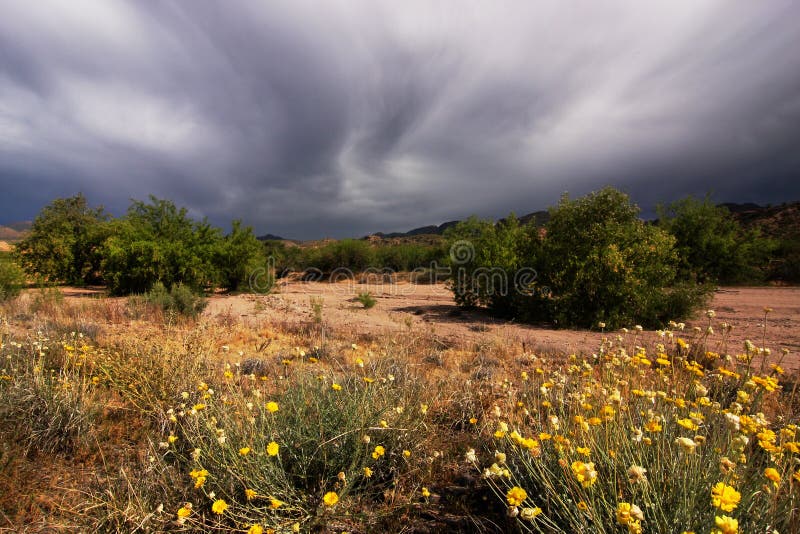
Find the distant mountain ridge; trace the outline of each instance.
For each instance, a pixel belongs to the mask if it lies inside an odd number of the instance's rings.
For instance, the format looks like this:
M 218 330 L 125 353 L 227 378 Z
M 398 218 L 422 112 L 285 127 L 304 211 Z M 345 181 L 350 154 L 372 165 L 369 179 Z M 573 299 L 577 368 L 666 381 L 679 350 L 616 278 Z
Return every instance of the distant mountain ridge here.
M 723 203 L 718 205 L 728 209 L 732 214 L 743 226 L 748 227 L 758 226 L 765 236 L 777 238 L 800 235 L 800 200 L 776 205 L 762 206 L 755 203 Z M 448 229 L 458 224 L 461 220 L 455 220 L 436 225 L 430 225 L 418 227 L 406 232 L 378 232 L 361 237 L 372 241 L 406 239 L 427 236 L 441 236 Z M 549 211 L 539 210 L 517 217 L 521 224 L 526 224 L 533 221 L 535 225 L 541 227 L 546 225 L 551 217 Z M 286 239 L 270 234 L 257 237 L 261 241 Z M 497 221 L 502 222 L 506 218 L 502 218 Z
M 22 221 L 9 223 L 0 226 L 0 240 L 9 241 L 14 241 L 22 239 L 26 236 L 27 232 L 32 228 L 32 221 Z

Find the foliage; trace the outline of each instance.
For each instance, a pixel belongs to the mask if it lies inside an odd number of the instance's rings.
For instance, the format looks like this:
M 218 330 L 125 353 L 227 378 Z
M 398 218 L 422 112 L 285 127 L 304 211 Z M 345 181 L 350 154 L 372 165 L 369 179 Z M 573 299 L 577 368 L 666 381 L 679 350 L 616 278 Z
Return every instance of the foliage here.
M 673 238 L 661 230 L 638 219 L 638 210 L 621 192 L 608 188 L 574 201 L 564 197 L 558 207 L 552 209 L 544 237 L 534 225 L 521 226 L 513 215 L 498 224 L 472 219 L 460 224 L 448 233 L 454 277 L 452 287 L 457 303 L 467 306 L 484 305 L 495 313 L 530 321 L 550 321 L 559 326 L 595 327 L 602 322 L 610 328 L 636 323 L 658 325 L 673 317 L 683 318 L 703 302 L 709 288 L 688 283 L 677 283 L 675 272 L 677 261 Z
M 218 271 L 218 275 L 221 287 L 229 291 L 250 289 L 251 275 L 262 272 L 266 275 L 259 278 L 258 292 L 268 292 L 272 286 L 272 273 L 265 272 L 268 267 L 262 243 L 257 240 L 250 227 L 243 227 L 241 221 L 237 220 L 232 223 L 231 232 L 222 239 L 218 244 L 213 257 L 213 262 Z
M 356 298 L 363 306 L 365 309 L 369 309 L 375 306 L 377 302 L 376 300 L 369 291 L 363 291 L 359 292 Z
M 354 273 L 362 271 L 372 265 L 372 250 L 368 243 L 362 240 L 350 239 L 346 239 L 330 243 L 323 247 L 312 252 L 311 258 L 313 262 L 312 266 L 326 273 L 332 273 L 336 271 L 346 270 L 350 273 Z
M 51 283 L 84 284 L 95 283 L 100 280 L 101 258 L 100 250 L 103 242 L 111 230 L 107 223 L 108 218 L 102 207 L 91 208 L 82 193 L 73 197 L 55 200 L 43 209 L 34 221 L 29 235 L 15 246 L 15 254 L 20 264 L 29 275 L 42 278 Z
M 79 345 L 81 339 L 73 338 L 67 341 L 51 340 L 40 332 L 37 338 L 27 345 L 13 344 L 4 351 L 4 368 L 0 377 L 0 417 L 4 422 L 5 431 L 0 432 L 23 444 L 26 450 L 41 453 L 72 453 L 81 440 L 85 439 L 100 410 L 94 400 L 91 381 L 84 366 L 87 347 Z
M 12 260 L 0 257 L 0 302 L 11 299 L 17 296 L 20 292 L 25 283 L 25 274 Z
M 168 289 L 160 282 L 156 282 L 153 286 L 151 290 L 145 293 L 140 297 L 131 297 L 133 305 L 136 305 L 140 299 L 146 305 L 154 306 L 162 311 L 168 316 L 180 315 L 187 317 L 196 318 L 205 308 L 207 304 L 207 300 L 202 296 L 197 294 L 190 288 L 179 282 Z
M 332 490 L 341 500 L 353 493 L 366 500 L 380 499 L 391 486 L 392 472 L 408 470 L 414 464 L 412 452 L 404 456 L 403 449 L 414 451 L 414 432 L 420 428 L 421 414 L 409 408 L 417 404 L 419 388 L 403 374 L 394 371 L 395 381 L 387 383 L 371 383 L 358 376 L 328 376 L 321 379 L 304 373 L 285 382 L 277 390 L 248 376 L 239 376 L 230 366 L 222 377 L 210 375 L 187 400 L 189 410 L 173 409 L 179 415 L 165 433 L 163 440 L 168 446 L 164 461 L 177 461 L 193 481 L 200 501 L 213 492 L 215 500 L 222 499 L 228 506 L 224 515 L 237 524 L 265 523 L 273 529 L 310 521 L 311 527 L 335 505 L 325 506 L 323 496 Z M 382 374 L 389 370 L 372 367 L 369 372 Z M 242 424 L 243 415 L 249 424 Z
M 367 272 L 375 274 L 405 272 L 428 267 L 435 263 L 442 264 L 444 257 L 442 246 L 418 243 L 384 243 L 372 244 L 363 240 L 346 239 L 332 242 L 316 247 L 289 246 L 278 241 L 269 241 L 264 244 L 266 255 L 275 262 L 275 271 L 280 275 L 292 271 L 317 270 L 327 275 L 342 273 L 346 275 Z
M 655 226 L 646 224 L 638 218 L 638 208 L 622 193 L 610 187 L 574 201 L 564 197 L 556 209 L 552 210 L 543 247 L 540 280 L 552 290 L 552 296 L 543 303 L 559 326 L 592 327 L 603 321 L 610 329 L 637 323 L 652 326 L 663 325 L 667 320 L 684 318 L 704 302 L 709 288 L 680 286 L 675 292 L 677 257 L 674 238 Z
M 103 275 L 112 294 L 144 293 L 158 281 L 168 288 L 179 282 L 197 290 L 213 287 L 219 276 L 212 261 L 220 239 L 219 230 L 210 226 L 207 222 L 196 222 L 190 219 L 185 208 L 177 208 L 174 203 L 150 196 L 150 204 L 134 200 L 125 217 L 114 221 L 112 235 L 105 241 L 103 251 Z
M 679 259 L 679 275 L 685 279 L 695 278 L 699 281 L 725 284 L 762 282 L 768 266 L 768 259 L 776 246 L 772 241 L 761 238 L 757 229 L 745 230 L 733 217 L 727 208 L 715 206 L 708 196 L 703 200 L 687 197 L 668 206 L 659 206 L 659 226 L 674 236 Z
M 535 267 L 539 262 L 541 242 L 538 229 L 533 224 L 521 225 L 516 217 L 512 214 L 496 225 L 491 222 L 473 217 L 449 229 L 446 234 L 450 248 L 448 263 L 452 277 L 450 283 L 457 304 L 464 306 L 486 305 L 492 312 L 505 316 L 513 316 L 520 313 L 527 293 L 532 292 L 531 278 L 535 278 Z
M 776 261 L 771 265 L 769 274 L 770 278 L 790 283 L 800 283 L 800 233 L 796 235 L 779 240 L 775 251 Z

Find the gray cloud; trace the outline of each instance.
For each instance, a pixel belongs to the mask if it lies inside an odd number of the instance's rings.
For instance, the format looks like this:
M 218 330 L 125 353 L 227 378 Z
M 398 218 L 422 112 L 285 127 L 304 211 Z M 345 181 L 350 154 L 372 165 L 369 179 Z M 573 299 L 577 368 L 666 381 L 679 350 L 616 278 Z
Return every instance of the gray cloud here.
M 475 214 L 493 216 L 536 210 L 555 203 L 563 191 L 578 195 L 609 183 L 624 188 L 644 208 L 686 195 L 712 191 L 716 200 L 775 202 L 800 199 L 800 19 L 792 1 L 631 3 L 627 2 L 418 2 L 326 1 L 129 2 L 114 0 L 69 2 L 6 0 L 0 20 L 0 219 L 30 218 L 51 198 L 80 192 L 120 213 L 130 199 L 153 194 L 171 199 L 220 224 L 237 217 L 263 231 L 299 238 L 364 234 L 369 231 L 403 229 Z

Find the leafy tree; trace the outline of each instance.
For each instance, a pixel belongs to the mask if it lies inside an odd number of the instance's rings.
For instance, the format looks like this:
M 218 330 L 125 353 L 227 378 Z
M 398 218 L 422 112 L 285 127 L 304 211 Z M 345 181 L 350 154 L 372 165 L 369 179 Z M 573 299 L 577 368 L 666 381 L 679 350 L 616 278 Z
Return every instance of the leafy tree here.
M 82 284 L 100 282 L 101 255 L 100 250 L 103 242 L 109 233 L 108 218 L 102 207 L 91 208 L 82 193 L 69 198 L 56 199 L 44 208 L 34 221 L 29 235 L 17 244 L 15 249 L 18 262 L 29 275 L 40 277 L 51 283 Z
M 219 229 L 213 227 L 205 221 L 196 222 L 189 218 L 185 208 L 177 208 L 174 203 L 151 196 L 149 203 L 134 200 L 125 217 L 113 221 L 113 234 L 105 241 L 103 249 L 103 273 L 110 291 L 114 294 L 143 293 L 160 281 L 167 289 L 180 282 L 196 291 L 214 287 L 219 279 L 219 273 L 213 261 L 221 239 Z
M 251 227 L 243 227 L 239 219 L 232 222 L 232 231 L 218 243 L 214 256 L 214 263 L 218 272 L 221 287 L 228 290 L 246 289 L 250 281 L 250 277 L 258 269 L 268 269 L 265 247 L 254 235 Z
M 687 197 L 668 206 L 659 206 L 659 226 L 675 237 L 679 260 L 680 275 L 685 278 L 695 277 L 699 282 L 721 283 L 726 284 L 762 281 L 770 254 L 774 248 L 774 244 L 762 238 L 756 229 L 744 230 L 727 208 L 715 206 L 707 195 L 702 201 L 692 197 Z

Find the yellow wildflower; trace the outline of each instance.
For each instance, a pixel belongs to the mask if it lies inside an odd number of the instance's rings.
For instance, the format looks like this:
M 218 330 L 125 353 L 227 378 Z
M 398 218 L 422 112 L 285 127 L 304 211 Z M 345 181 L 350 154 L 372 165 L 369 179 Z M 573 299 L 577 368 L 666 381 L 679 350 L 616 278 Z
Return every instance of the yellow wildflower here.
M 279 410 L 279 406 L 276 401 L 275 403 L 274 401 L 271 401 L 266 403 L 265 408 L 266 408 L 268 412 L 273 413 L 277 412 Z
M 275 442 L 273 441 L 268 444 L 266 451 L 267 449 L 267 454 L 270 456 L 277 456 L 279 452 L 279 445 Z
M 216 514 L 221 515 L 226 511 L 228 507 L 227 503 L 224 500 L 220 499 L 215 501 L 212 505 L 212 512 Z
M 575 461 L 571 464 L 571 468 L 576 479 L 581 483 L 583 487 L 587 488 L 593 485 L 597 478 L 597 472 L 595 471 L 593 462 L 585 463 L 579 461 Z
M 738 534 L 738 521 L 735 519 L 728 516 L 722 515 L 724 516 L 715 516 L 715 524 L 717 529 L 713 530 L 712 534 Z
M 511 506 L 519 506 L 524 502 L 527 497 L 527 493 L 522 487 L 514 486 L 508 491 L 506 496 L 508 504 Z
M 524 520 L 531 521 L 536 517 L 542 513 L 542 509 L 539 507 L 530 508 L 532 507 L 525 507 L 520 512 L 520 518 Z
M 326 506 L 331 507 L 335 505 L 339 500 L 339 496 L 334 492 L 327 492 L 323 497 L 323 502 Z
M 642 511 L 637 505 L 625 502 L 619 502 L 616 512 L 616 519 L 619 524 L 626 525 L 632 521 L 637 520 L 644 520 Z
M 712 490 L 712 505 L 724 511 L 729 512 L 733 511 L 737 506 L 740 501 L 741 497 L 740 493 L 732 487 L 722 482 L 718 482 Z

